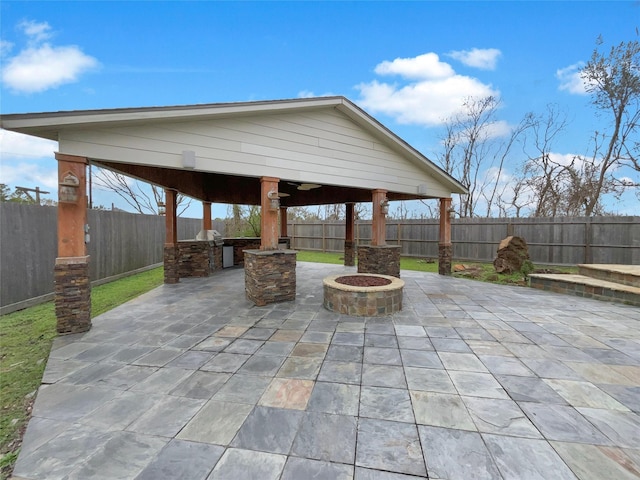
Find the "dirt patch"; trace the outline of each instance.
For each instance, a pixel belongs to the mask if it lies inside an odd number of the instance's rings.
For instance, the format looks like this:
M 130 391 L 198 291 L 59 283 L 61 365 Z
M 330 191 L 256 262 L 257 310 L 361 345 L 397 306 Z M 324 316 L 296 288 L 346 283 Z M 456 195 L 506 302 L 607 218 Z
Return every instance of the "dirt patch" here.
M 474 279 L 482 278 L 483 274 L 483 270 L 481 266 L 475 265 L 456 264 L 453 268 L 454 274 L 457 276 L 466 277 Z
M 381 277 L 361 275 L 351 275 L 347 276 L 339 277 L 334 282 L 346 285 L 360 287 L 368 287 L 383 286 L 391 284 L 391 280 L 386 279 Z

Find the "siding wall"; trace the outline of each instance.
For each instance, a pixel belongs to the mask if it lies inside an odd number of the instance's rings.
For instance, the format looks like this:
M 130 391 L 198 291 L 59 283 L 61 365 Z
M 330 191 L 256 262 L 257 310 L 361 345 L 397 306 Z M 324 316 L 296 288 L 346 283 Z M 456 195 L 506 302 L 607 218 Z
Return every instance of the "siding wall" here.
M 59 147 L 61 152 L 117 162 L 177 168 L 181 168 L 181 151 L 186 150 L 196 151 L 196 169 L 224 174 L 251 172 L 252 177 L 271 176 L 287 180 L 332 185 L 346 185 L 370 189 L 371 185 L 391 191 L 416 194 L 418 184 L 425 184 L 429 195 L 435 197 L 448 197 L 450 193 L 427 173 L 423 164 L 414 163 L 401 156 L 343 114 L 332 107 L 301 112 L 251 116 L 213 120 L 152 123 L 140 125 L 60 132 Z

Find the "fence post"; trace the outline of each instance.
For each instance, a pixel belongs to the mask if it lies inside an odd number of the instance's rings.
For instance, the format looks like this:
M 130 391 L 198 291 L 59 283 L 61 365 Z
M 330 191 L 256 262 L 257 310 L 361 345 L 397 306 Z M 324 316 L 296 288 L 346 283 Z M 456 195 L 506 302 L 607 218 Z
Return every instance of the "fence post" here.
M 587 265 L 593 263 L 591 243 L 592 243 L 592 228 L 591 219 L 589 216 L 585 221 L 585 229 L 584 236 L 585 240 L 584 261 Z
M 514 227 L 513 223 L 509 222 L 507 224 L 507 231 L 506 235 L 507 237 L 515 235 L 514 234 Z
M 324 221 L 322 223 L 322 250 L 324 254 L 326 251 L 326 225 Z

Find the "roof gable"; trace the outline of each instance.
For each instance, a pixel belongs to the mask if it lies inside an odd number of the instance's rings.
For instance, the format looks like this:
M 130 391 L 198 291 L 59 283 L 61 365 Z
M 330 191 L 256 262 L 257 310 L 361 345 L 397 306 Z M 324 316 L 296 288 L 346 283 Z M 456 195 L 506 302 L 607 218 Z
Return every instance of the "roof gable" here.
M 195 151 L 197 172 L 256 177 L 273 176 L 286 181 L 365 189 L 379 188 L 414 198 L 429 197 L 445 197 L 466 191 L 463 186 L 378 122 L 344 97 L 323 97 L 308 99 L 169 107 L 159 107 L 12 115 L 2 116 L 2 128 L 58 140 L 60 153 L 85 156 L 98 163 L 105 163 L 112 168 L 124 164 L 182 170 L 182 151 Z

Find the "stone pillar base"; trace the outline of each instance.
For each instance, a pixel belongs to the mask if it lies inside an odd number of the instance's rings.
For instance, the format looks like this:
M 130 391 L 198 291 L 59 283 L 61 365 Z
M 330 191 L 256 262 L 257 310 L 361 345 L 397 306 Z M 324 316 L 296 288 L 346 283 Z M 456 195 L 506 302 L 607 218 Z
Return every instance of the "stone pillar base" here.
M 368 246 L 362 245 L 358 247 L 358 273 L 369 273 L 387 275 L 400 278 L 400 245 Z
M 179 250 L 177 246 L 178 245 L 166 244 L 164 248 L 164 284 L 172 284 L 179 283 L 179 260 L 178 262 Z
M 344 266 L 355 266 L 355 243 L 351 242 L 345 241 L 344 246 Z
M 258 306 L 262 306 L 272 303 L 295 300 L 296 288 L 296 258 L 297 252 L 293 250 L 244 250 L 245 286 L 246 298 Z
M 80 257 L 57 257 L 54 269 L 55 312 L 57 319 L 57 332 L 61 335 L 85 332 L 91 328 L 91 285 L 89 273 L 89 255 Z
M 441 275 L 450 276 L 452 272 L 452 266 L 453 248 L 451 244 L 439 244 L 438 270 L 438 273 Z

